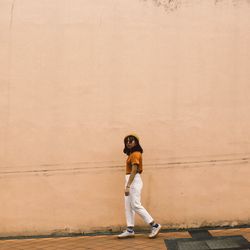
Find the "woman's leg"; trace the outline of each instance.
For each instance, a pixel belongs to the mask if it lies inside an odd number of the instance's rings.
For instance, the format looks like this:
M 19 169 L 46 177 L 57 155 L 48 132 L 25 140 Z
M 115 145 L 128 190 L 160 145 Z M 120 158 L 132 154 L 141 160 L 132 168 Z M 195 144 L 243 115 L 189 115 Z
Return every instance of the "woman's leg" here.
M 133 229 L 134 227 L 134 223 L 135 213 L 132 208 L 131 205 L 131 201 L 130 196 L 125 196 L 125 212 L 127 225 L 127 229 L 122 233 L 118 235 L 118 238 L 123 238 L 134 237 L 135 234 Z
M 134 227 L 135 212 L 132 208 L 131 203 L 131 196 L 129 195 L 130 196 L 125 196 L 125 213 L 126 217 L 127 227 Z
M 127 227 L 134 227 L 135 221 L 134 223 L 135 219 L 135 212 L 132 208 L 131 203 L 131 197 L 130 195 L 128 196 L 124 196 L 125 198 L 125 213 L 127 225 Z M 129 177 L 129 175 L 126 175 L 125 178 L 125 187 L 126 187 Z
M 142 186 L 143 186 L 141 178 L 139 174 L 137 174 L 134 179 L 133 183 L 130 188 L 130 193 L 128 197 L 130 197 L 130 202 L 132 210 L 141 216 L 145 223 L 149 224 L 153 222 L 154 221 L 150 214 L 148 212 L 141 204 L 141 194 Z

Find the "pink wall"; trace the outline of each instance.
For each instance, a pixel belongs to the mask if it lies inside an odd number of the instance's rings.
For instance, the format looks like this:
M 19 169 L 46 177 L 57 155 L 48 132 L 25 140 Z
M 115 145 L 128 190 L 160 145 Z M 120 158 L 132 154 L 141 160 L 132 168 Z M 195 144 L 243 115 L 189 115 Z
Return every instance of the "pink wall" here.
M 56 232 L 81 232 L 112 229 L 119 230 L 125 223 L 123 208 L 123 196 L 124 162 L 126 158 L 122 153 L 124 135 L 131 131 L 139 133 L 144 151 L 145 170 L 143 174 L 144 184 L 143 199 L 145 206 L 165 227 L 186 227 L 210 225 L 235 225 L 250 222 L 250 185 L 248 180 L 250 152 L 249 86 L 250 78 L 250 25 L 249 18 L 250 4 L 246 1 L 174 1 L 172 6 L 164 5 L 164 1 L 154 1 L 94 0 L 90 1 L 28 0 L 2 0 L 0 4 L 0 104 L 0 235 L 46 234 Z M 138 225 L 143 226 L 142 220 L 138 219 Z

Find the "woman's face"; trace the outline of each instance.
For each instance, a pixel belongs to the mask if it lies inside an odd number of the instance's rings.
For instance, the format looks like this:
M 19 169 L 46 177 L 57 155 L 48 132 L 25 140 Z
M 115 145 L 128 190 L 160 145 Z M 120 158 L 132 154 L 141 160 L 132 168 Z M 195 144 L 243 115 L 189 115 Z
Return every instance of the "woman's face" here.
M 134 137 L 133 136 L 129 136 L 128 138 L 127 136 L 125 143 L 126 143 L 126 147 L 130 149 L 134 147 L 135 145 L 136 147 L 136 141 Z

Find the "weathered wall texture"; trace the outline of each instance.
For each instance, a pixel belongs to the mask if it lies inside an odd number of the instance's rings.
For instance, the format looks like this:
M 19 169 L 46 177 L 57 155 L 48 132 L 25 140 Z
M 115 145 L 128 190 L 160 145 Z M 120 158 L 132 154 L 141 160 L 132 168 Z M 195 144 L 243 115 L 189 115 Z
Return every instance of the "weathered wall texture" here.
M 123 188 L 125 155 L 122 154 L 124 135 L 131 131 L 139 133 L 144 151 L 145 170 L 143 174 L 144 183 L 143 202 L 154 217 L 166 227 L 187 227 L 207 225 L 233 225 L 241 223 L 250 223 L 250 170 L 249 166 L 250 152 L 250 95 L 249 91 L 250 77 L 250 40 L 249 1 L 200 1 L 196 0 L 184 1 L 102 0 L 0 0 L 0 206 L 0 236 L 12 235 L 45 234 L 56 232 L 83 232 L 97 230 L 118 229 L 125 224 L 123 208 Z M 138 225 L 145 225 L 138 217 Z

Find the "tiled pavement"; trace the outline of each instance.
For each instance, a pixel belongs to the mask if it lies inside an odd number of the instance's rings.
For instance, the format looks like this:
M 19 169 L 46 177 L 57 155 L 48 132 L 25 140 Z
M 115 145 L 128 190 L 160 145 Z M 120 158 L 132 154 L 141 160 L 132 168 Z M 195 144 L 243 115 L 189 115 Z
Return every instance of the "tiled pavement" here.
M 125 239 L 117 239 L 117 235 L 110 235 L 88 236 L 68 237 L 46 238 L 20 239 L 14 239 L 0 240 L 0 250 L 83 250 L 87 249 L 102 250 L 111 250 L 109 249 L 118 250 L 126 249 L 155 250 L 167 249 L 164 243 L 164 239 L 175 238 L 191 238 L 188 232 L 182 231 L 184 232 L 161 232 L 156 239 L 148 239 L 146 233 L 136 234 L 135 238 Z M 250 242 L 250 228 L 235 228 L 233 229 L 225 229 L 209 230 L 210 234 L 214 236 L 222 236 L 241 235 L 245 237 Z

